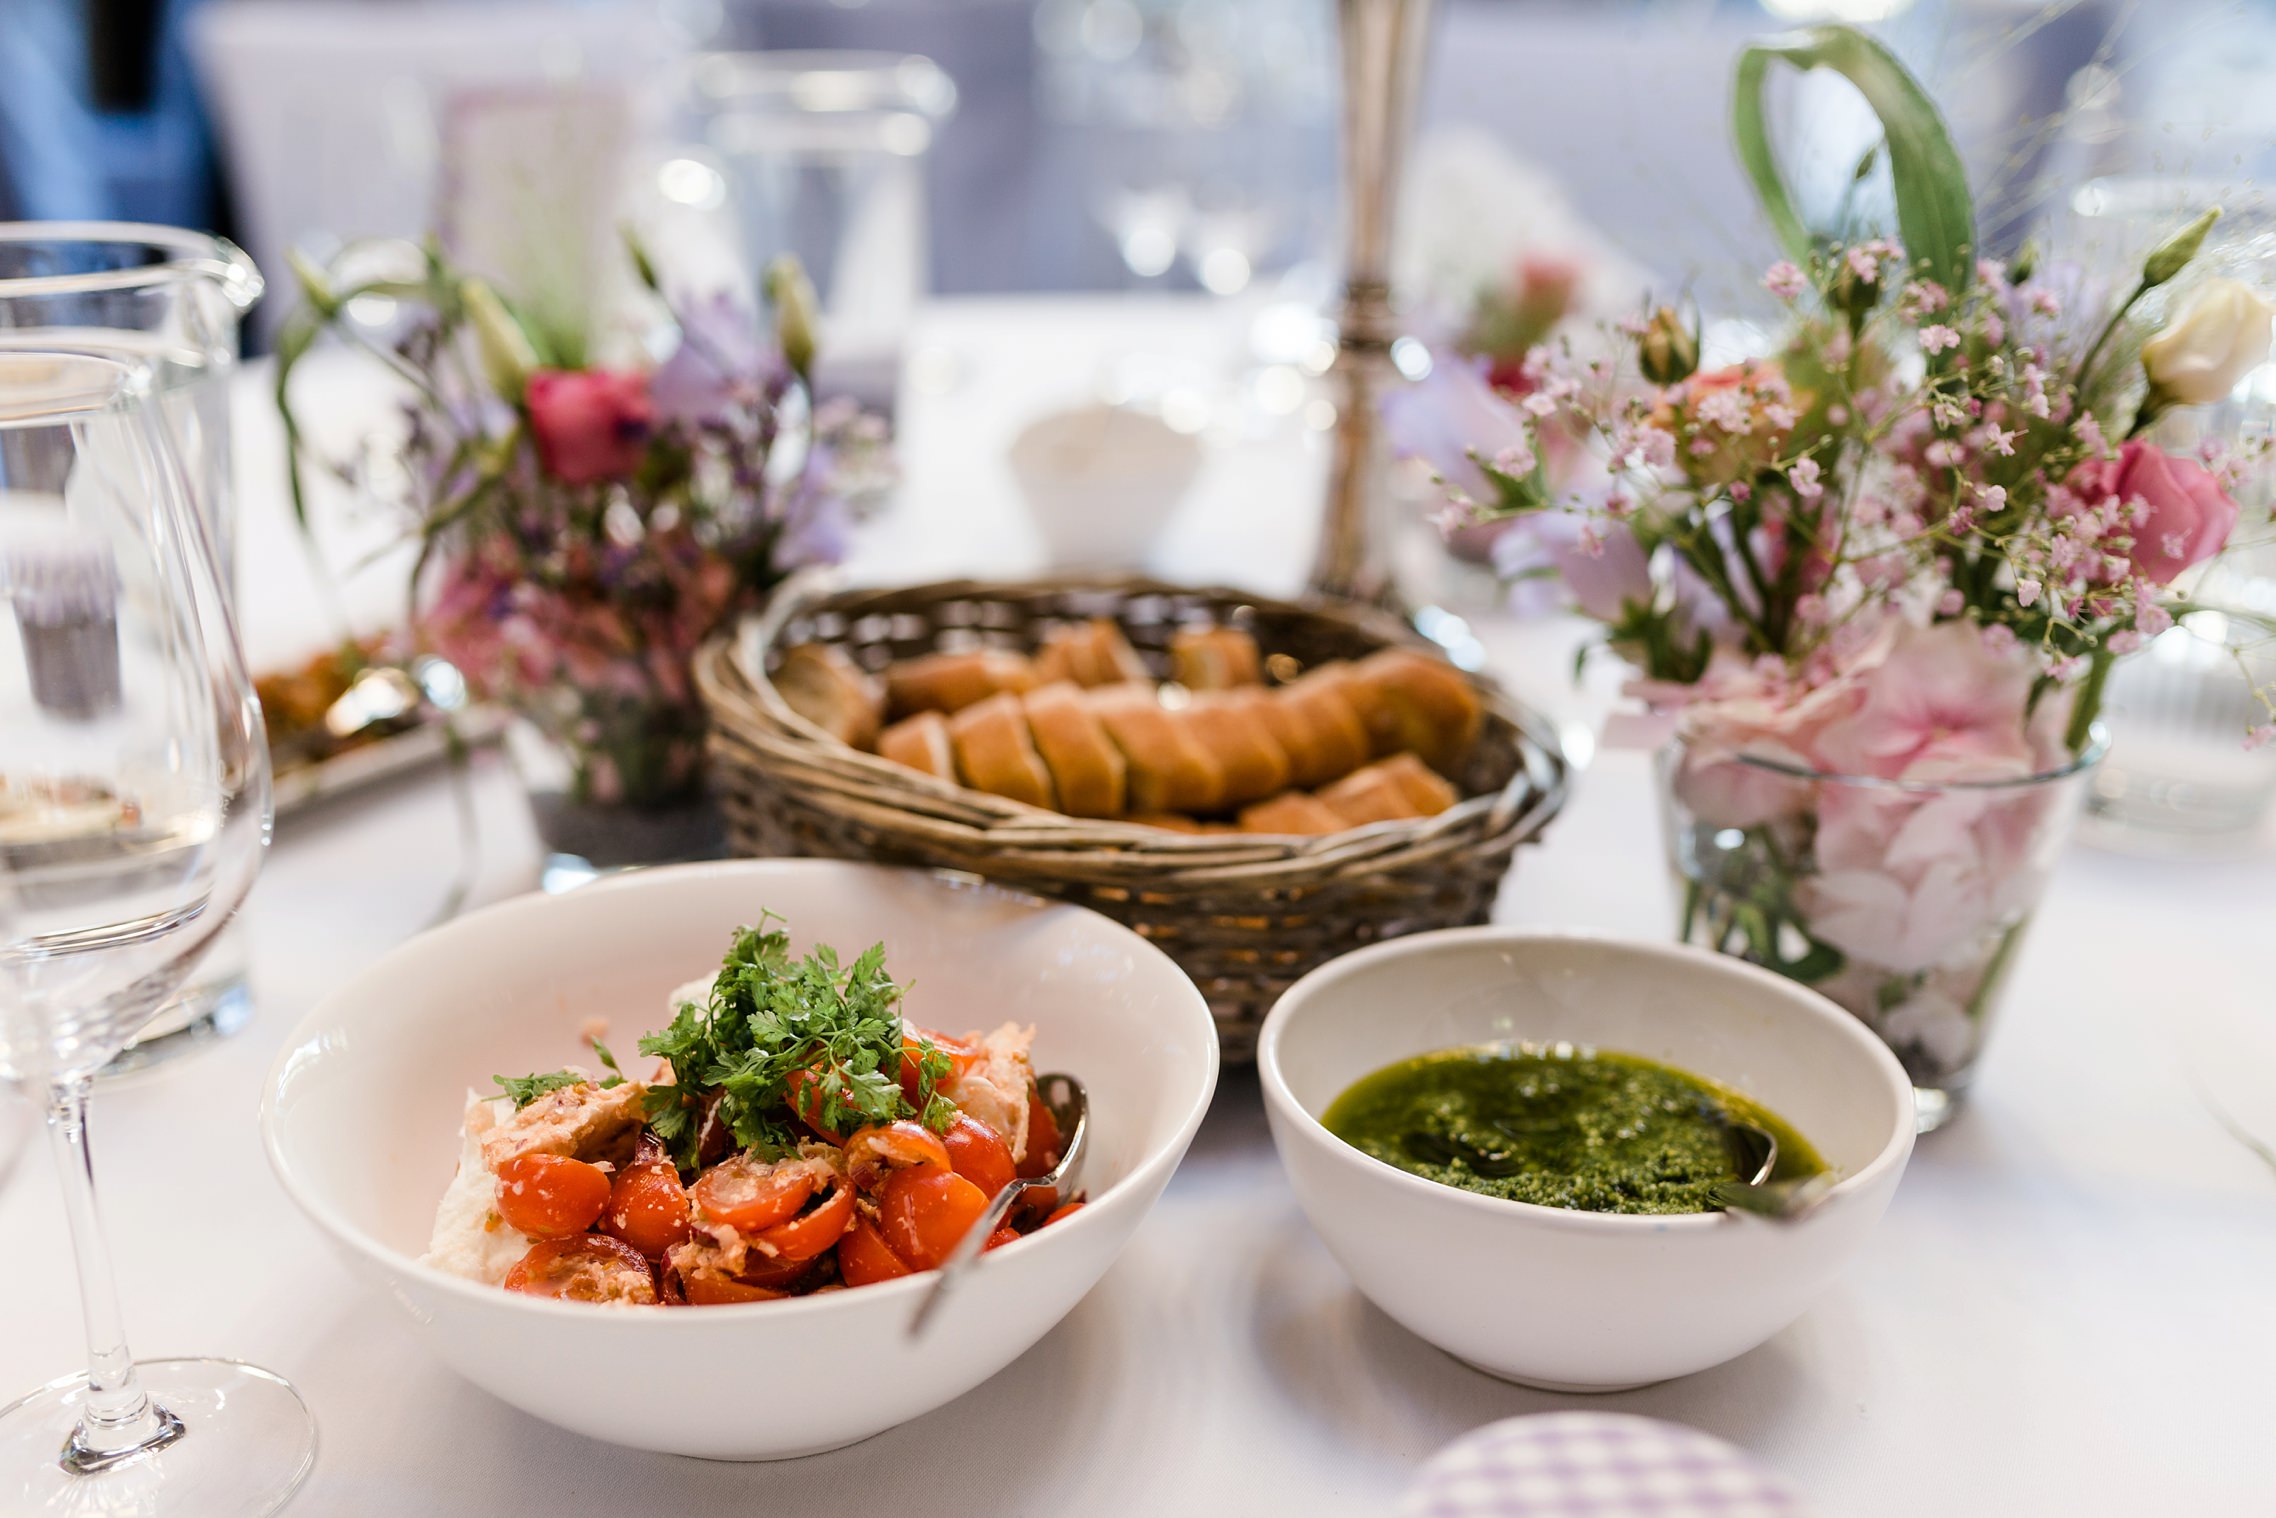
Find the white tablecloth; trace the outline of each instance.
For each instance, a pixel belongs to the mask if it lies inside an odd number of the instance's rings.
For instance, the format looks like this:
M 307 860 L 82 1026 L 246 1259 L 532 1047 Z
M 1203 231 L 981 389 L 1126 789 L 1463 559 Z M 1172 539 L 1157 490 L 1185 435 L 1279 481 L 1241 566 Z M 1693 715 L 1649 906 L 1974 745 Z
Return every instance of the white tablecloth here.
M 456 1379 L 417 1346 L 392 1305 L 361 1290 L 274 1185 L 259 1149 L 255 1105 L 272 1054 L 311 1002 L 422 924 L 444 898 L 459 852 L 447 788 L 432 779 L 286 825 L 248 910 L 259 1014 L 251 1029 L 193 1062 L 102 1090 L 94 1137 L 129 1325 L 139 1354 L 228 1353 L 275 1368 L 301 1387 L 322 1426 L 318 1466 L 296 1511 L 339 1517 L 518 1513 L 1383 1514 L 1425 1455 L 1482 1422 L 1580 1402 L 1495 1382 L 1411 1338 L 1360 1298 L 1305 1225 L 1275 1164 L 1252 1075 L 1230 1070 L 1193 1152 L 1122 1261 L 1060 1327 L 998 1378 L 945 1409 L 848 1451 L 773 1467 L 721 1465 L 620 1451 L 539 1424 Z M 1795 1479 L 1829 1515 L 2267 1513 L 2276 1487 L 2270 1368 L 2276 1364 L 2276 1178 L 2221 1128 L 2202 1091 L 2238 1110 L 2276 1087 L 2267 970 L 2276 876 L 2265 859 L 2196 867 L 2073 850 L 2018 964 L 2006 1016 L 1972 1105 L 1957 1125 L 1924 1141 L 1872 1250 L 1800 1322 L 1743 1359 L 1687 1380 L 1584 1404 L 1674 1418 L 1740 1443 Z M 1000 463 L 1000 444 L 1036 409 L 1081 395 L 1114 352 L 1171 350 L 1226 363 L 1240 334 L 1207 306 L 1000 303 L 943 305 L 919 337 L 947 385 L 909 398 L 907 501 L 868 535 L 862 567 L 887 575 L 1031 567 L 1035 551 Z M 1670 921 L 1643 758 L 1602 755 L 1543 847 L 1525 852 L 1500 904 L 1503 920 L 1660 936 Z M 1288 584 L 1301 568 L 1319 452 L 1295 430 L 1214 456 L 1173 536 L 1188 572 Z M 36 1152 L 0 1192 L 0 1400 L 79 1364 L 78 1326 L 55 1189 Z M 481 766 L 480 898 L 528 887 L 535 844 L 509 775 Z M 1570 714 L 1593 708 L 1563 678 L 1569 628 L 1493 627 L 1496 662 L 1536 699 Z M 275 493 L 255 488 L 264 560 L 283 576 Z M 255 596 L 249 620 L 272 651 L 291 641 Z M 1556 1312 L 1513 1276 L 1502 1311 Z M 248 475 L 269 459 L 249 417 Z M 859 1395 L 844 1385 L 784 1394 Z

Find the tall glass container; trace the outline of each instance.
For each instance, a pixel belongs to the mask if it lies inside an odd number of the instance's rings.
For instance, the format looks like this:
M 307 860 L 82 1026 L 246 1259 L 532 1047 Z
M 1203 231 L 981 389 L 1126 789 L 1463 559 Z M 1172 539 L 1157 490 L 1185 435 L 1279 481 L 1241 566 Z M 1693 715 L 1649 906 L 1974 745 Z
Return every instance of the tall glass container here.
M 925 160 L 937 131 L 956 109 L 956 86 L 938 66 L 922 56 L 846 51 L 783 51 L 707 54 L 693 64 L 690 104 L 701 145 L 722 174 L 742 251 L 754 271 L 782 253 L 796 254 L 814 282 L 821 307 L 824 387 L 889 406 L 897 382 L 901 341 L 930 280 Z
M 194 231 L 128 223 L 0 222 L 0 349 L 76 348 L 120 353 L 150 366 L 163 412 L 186 471 L 189 499 L 204 521 L 225 587 L 233 593 L 236 502 L 230 442 L 230 382 L 238 364 L 240 323 L 260 297 L 265 283 L 248 255 L 225 240 Z M 126 1046 L 118 1065 L 136 1067 L 241 1025 L 249 1011 L 243 946 L 234 928 L 212 946 L 178 995 Z

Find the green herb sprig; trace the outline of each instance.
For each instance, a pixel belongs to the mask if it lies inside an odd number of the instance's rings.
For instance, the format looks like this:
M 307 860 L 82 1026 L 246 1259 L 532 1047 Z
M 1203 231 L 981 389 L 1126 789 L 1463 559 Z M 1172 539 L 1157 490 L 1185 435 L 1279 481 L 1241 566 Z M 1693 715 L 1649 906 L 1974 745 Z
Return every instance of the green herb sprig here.
M 589 1082 L 591 1077 L 569 1069 L 520 1077 L 494 1076 L 494 1080 L 513 1101 L 517 1110 L 524 1108 L 549 1092 Z M 597 1037 L 589 1041 L 596 1056 L 609 1073 L 596 1084 L 601 1089 L 609 1089 L 625 1083 L 625 1078 L 615 1057 Z
M 648 1123 L 685 1173 L 698 1169 L 705 1113 L 709 1110 L 741 1146 L 770 1159 L 795 1151 L 797 1114 L 834 1133 L 915 1116 L 937 1131 L 946 1131 L 956 1110 L 936 1089 L 952 1068 L 947 1055 L 928 1041 L 919 1043 L 920 1100 L 912 1106 L 900 1085 L 904 1030 L 898 1008 L 905 990 L 885 973 L 883 944 L 874 945 L 846 967 L 827 945 L 794 962 L 780 920 L 769 913 L 756 926 L 738 929 L 705 1003 L 682 1002 L 668 1028 L 640 1039 L 640 1052 L 667 1060 L 675 1079 L 647 1089 Z

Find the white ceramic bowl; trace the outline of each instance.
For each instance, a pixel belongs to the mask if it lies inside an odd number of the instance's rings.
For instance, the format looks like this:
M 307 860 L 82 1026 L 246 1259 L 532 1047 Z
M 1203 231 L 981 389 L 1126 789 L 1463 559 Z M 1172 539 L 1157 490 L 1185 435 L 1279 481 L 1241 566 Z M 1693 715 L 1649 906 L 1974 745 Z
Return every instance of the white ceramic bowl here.
M 325 1000 L 298 1028 L 272 1069 L 261 1115 L 266 1148 L 284 1188 L 365 1279 L 400 1306 L 435 1353 L 468 1379 L 532 1415 L 595 1438 L 646 1449 L 724 1459 L 781 1459 L 847 1445 L 932 1410 L 980 1384 L 1039 1340 L 1102 1276 L 1159 1195 L 1204 1116 L 1219 1067 L 1215 1032 L 1204 1000 L 1174 962 L 1131 932 L 1094 913 L 928 875 L 824 861 L 742 861 L 647 870 L 560 895 L 516 898 L 410 940 Z M 1073 1072 L 1089 1091 L 1092 1126 L 1081 1180 L 1092 1204 L 1052 1228 L 981 1258 L 919 1344 L 904 1333 L 928 1276 L 788 1301 L 694 1309 L 609 1309 L 522 1297 L 417 1265 L 454 1163 L 466 1089 L 490 1090 L 490 1075 L 556 1068 L 577 1056 L 579 1024 L 604 1016 L 622 1058 L 638 1033 L 662 1024 L 668 992 L 719 963 L 733 929 L 766 909 L 787 917 L 796 951 L 827 941 L 848 957 L 882 939 L 891 973 L 911 986 L 910 1017 L 946 1031 L 1032 1021 L 1038 1069 Z M 847 1366 L 860 1366 L 859 1395 L 782 1396 L 782 1387 L 844 1385 Z
M 1913 1093 L 1900 1065 L 1872 1033 L 1830 1001 L 1782 977 L 1723 956 L 1681 946 L 1479 927 L 1420 934 L 1347 955 L 1301 979 L 1265 1020 L 1257 1056 L 1273 1135 L 1296 1194 L 1311 1223 L 1365 1296 L 1417 1335 L 1493 1375 L 1561 1391 L 1614 1391 L 1699 1371 L 1745 1353 L 1794 1320 L 1863 1244 L 1896 1187 L 1914 1143 Z M 1448 1047 L 1512 1040 L 1565 1041 L 1646 1056 L 1722 1082 L 1759 1100 L 1813 1143 L 1843 1178 L 1820 1210 L 1787 1225 L 1724 1213 L 1651 1217 L 1586 1213 L 1489 1198 L 1416 1177 L 1340 1141 L 1317 1119 L 1353 1081 L 1399 1059 Z
M 1203 463 L 1200 440 L 1171 427 L 1158 417 L 1128 407 L 1090 405 L 1042 416 L 1024 429 L 1009 446 L 1008 462 L 1044 544 L 1051 568 L 1074 570 L 1132 569 L 1144 565 Z

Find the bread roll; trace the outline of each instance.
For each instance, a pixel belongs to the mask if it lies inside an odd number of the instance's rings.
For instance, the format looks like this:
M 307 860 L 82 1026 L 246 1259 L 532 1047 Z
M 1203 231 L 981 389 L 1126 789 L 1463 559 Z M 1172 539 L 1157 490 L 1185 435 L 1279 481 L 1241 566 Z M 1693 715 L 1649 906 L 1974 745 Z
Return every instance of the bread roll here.
M 1258 709 L 1268 728 L 1291 759 L 1291 784 L 1308 789 L 1334 781 L 1366 763 L 1371 754 L 1368 732 L 1346 691 L 1351 681 L 1349 665 L 1332 663 L 1323 665 L 1272 693 L 1273 710 Z
M 885 729 L 878 738 L 877 752 L 888 760 L 953 783 L 958 779 L 947 718 L 936 712 L 924 712 L 908 718 Z
M 1050 774 L 1034 745 L 1020 697 L 1007 691 L 993 695 L 957 713 L 947 722 L 957 768 L 966 786 L 1046 809 L 1057 806 Z
M 1261 684 L 1261 657 L 1253 637 L 1239 628 L 1214 627 L 1182 629 L 1173 636 L 1170 650 L 1173 663 L 1173 678 L 1194 691 L 1221 690 Z
M 1148 684 L 1124 683 L 1088 692 L 1088 702 L 1127 763 L 1129 808 L 1135 813 L 1209 813 L 1224 807 L 1225 776 L 1222 764 L 1198 743 L 1190 727 L 1161 706 L 1155 689 Z
M 1240 830 L 1247 833 L 1306 836 L 1325 835 L 1343 831 L 1350 825 L 1333 809 L 1312 795 L 1298 791 L 1290 791 L 1241 810 L 1238 820 Z
M 1376 753 L 1412 752 L 1443 774 L 1454 774 L 1477 741 L 1483 722 L 1483 703 L 1469 678 L 1445 661 L 1411 649 L 1385 649 L 1359 662 L 1352 670 L 1352 689 Z
M 1077 685 L 1062 681 L 1042 686 L 1022 698 L 1032 740 L 1050 772 L 1060 809 L 1071 816 L 1106 818 L 1121 817 L 1127 802 L 1127 764 Z
M 1236 807 L 1277 794 L 1288 786 L 1291 776 L 1291 761 L 1252 703 L 1223 692 L 1198 693 L 1187 708 L 1172 715 L 1188 727 L 1196 741 L 1217 761 L 1224 773 L 1223 805 Z
M 1152 676 L 1115 621 L 1101 616 L 1078 626 L 1059 628 L 1047 636 L 1038 657 L 1039 684 L 1065 679 L 1088 689 L 1126 682 L 1151 682 Z
M 1022 654 L 1008 650 L 987 649 L 956 653 L 938 653 L 896 662 L 885 670 L 889 715 L 898 718 L 929 710 L 954 714 L 999 692 L 1025 692 L 1039 684 L 1033 664 Z
M 885 699 L 875 679 L 857 667 L 841 649 L 823 644 L 801 644 L 786 651 L 771 680 L 792 710 L 843 743 L 862 750 L 872 747 L 878 739 Z
M 1401 754 L 1360 769 L 1319 793 L 1319 800 L 1353 826 L 1382 821 L 1434 816 L 1455 804 L 1457 796 L 1444 779 L 1428 770 L 1413 754 Z

